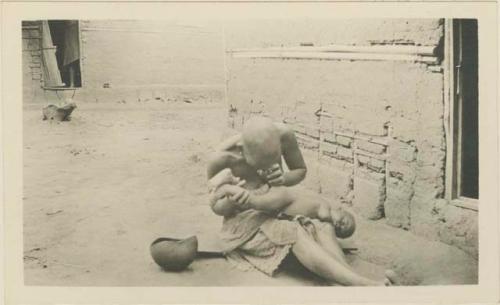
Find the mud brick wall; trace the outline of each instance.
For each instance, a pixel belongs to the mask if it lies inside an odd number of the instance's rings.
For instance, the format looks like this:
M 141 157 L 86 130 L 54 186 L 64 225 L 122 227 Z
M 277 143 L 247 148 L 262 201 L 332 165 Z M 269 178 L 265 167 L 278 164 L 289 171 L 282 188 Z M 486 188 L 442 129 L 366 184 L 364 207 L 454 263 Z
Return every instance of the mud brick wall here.
M 43 84 L 41 40 L 41 33 L 39 23 L 35 21 L 24 21 L 22 24 L 22 53 L 23 75 L 23 101 L 27 103 L 33 102 L 43 97 L 43 92 L 41 88 Z
M 276 120 L 285 122 L 295 130 L 306 157 L 309 169 L 305 184 L 328 197 L 352 206 L 361 216 L 371 219 L 383 218 L 389 224 L 435 240 L 440 240 L 459 247 L 477 258 L 477 212 L 456 207 L 443 199 L 446 146 L 444 131 L 443 73 L 440 63 L 429 65 L 418 61 L 372 60 L 336 60 L 260 58 L 236 58 L 226 51 L 241 48 L 296 47 L 302 45 L 326 46 L 331 44 L 364 46 L 377 45 L 408 45 L 439 46 L 443 37 L 443 23 L 438 19 L 287 20 L 283 19 L 199 24 L 186 24 L 158 21 L 93 20 L 80 22 L 82 88 L 78 90 L 75 100 L 92 102 L 143 101 L 158 99 L 166 101 L 177 98 L 227 100 L 229 127 L 239 128 L 249 116 L 266 113 Z M 26 102 L 43 97 L 39 32 L 32 28 L 38 22 L 23 22 L 23 92 Z
M 80 21 L 81 45 L 82 56 L 81 61 L 83 84 L 77 98 L 89 101 L 116 101 L 160 99 L 164 100 L 187 97 L 221 99 L 224 91 L 224 68 L 223 61 L 224 55 L 221 26 L 215 23 L 205 24 L 186 24 L 164 21 L 128 20 L 92 20 L 90 21 Z
M 292 127 L 295 131 L 306 157 L 309 170 L 305 184 L 328 197 L 351 206 L 362 217 L 374 220 L 384 218 L 388 224 L 434 240 L 439 240 L 459 247 L 477 258 L 477 212 L 456 207 L 444 200 L 445 158 L 447 148 L 445 144 L 442 57 L 439 53 L 443 34 L 443 21 L 438 19 L 410 20 L 395 20 L 281 21 L 239 22 L 226 25 L 227 69 L 229 126 L 239 129 L 246 119 L 254 115 L 265 114 Z M 337 60 L 262 58 L 242 58 L 234 55 L 234 49 L 296 47 L 303 45 L 325 46 L 331 44 L 368 46 L 374 44 L 387 45 L 413 44 L 436 47 L 438 60 L 433 66 L 416 61 L 382 60 Z

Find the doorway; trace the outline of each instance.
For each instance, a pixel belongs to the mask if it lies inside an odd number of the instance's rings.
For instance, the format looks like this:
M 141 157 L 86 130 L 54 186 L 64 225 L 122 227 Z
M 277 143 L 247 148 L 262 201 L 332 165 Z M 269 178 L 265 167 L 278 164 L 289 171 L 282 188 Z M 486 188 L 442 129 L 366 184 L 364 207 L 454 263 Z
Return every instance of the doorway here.
M 82 82 L 80 60 L 80 39 L 79 24 L 77 20 L 49 20 L 48 22 L 53 45 L 57 48 L 55 53 L 58 67 L 61 77 L 62 82 L 64 83 L 66 87 L 73 87 L 78 88 L 82 86 Z
M 454 107 L 456 111 L 454 114 L 454 130 L 456 142 L 455 154 L 455 163 L 457 176 L 456 197 L 463 198 L 478 199 L 479 193 L 479 161 L 478 157 L 479 153 L 479 136 L 478 123 L 479 119 L 478 106 L 478 27 L 476 19 L 455 19 L 453 22 L 453 35 L 454 81 Z

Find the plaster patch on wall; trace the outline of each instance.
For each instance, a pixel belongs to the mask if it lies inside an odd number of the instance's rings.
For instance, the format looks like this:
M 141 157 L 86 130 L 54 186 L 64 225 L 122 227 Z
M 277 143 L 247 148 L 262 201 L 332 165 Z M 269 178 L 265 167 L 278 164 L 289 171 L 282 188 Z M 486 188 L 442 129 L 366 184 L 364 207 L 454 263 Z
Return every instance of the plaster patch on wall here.
M 289 124 L 297 133 L 305 152 L 307 165 L 319 163 L 308 175 L 310 185 L 326 195 L 341 197 L 343 202 L 350 202 L 368 217 L 385 215 L 388 224 L 405 229 L 434 240 L 439 240 L 474 251 L 473 229 L 466 224 L 467 237 L 454 235 L 452 226 L 444 226 L 434 209 L 436 201 L 444 196 L 444 168 L 445 164 L 444 117 L 442 51 L 443 23 L 440 19 L 396 20 L 364 20 L 360 23 L 349 20 L 312 22 L 288 21 L 263 23 L 252 29 L 244 21 L 228 30 L 228 49 L 245 48 L 293 48 L 299 48 L 301 42 L 308 41 L 307 47 L 319 47 L 331 44 L 357 45 L 386 44 L 399 45 L 406 44 L 435 46 L 436 65 L 432 66 L 416 62 L 383 61 L 306 60 L 226 57 L 231 72 L 228 81 L 228 97 L 240 113 L 248 113 L 248 100 L 262 100 L 271 119 Z M 459 210 L 449 213 L 453 223 L 464 223 L 458 215 L 465 214 Z M 478 215 L 466 212 L 473 224 Z M 372 195 L 363 197 L 362 188 L 369 189 Z M 333 163 L 344 165 L 338 169 Z
M 384 215 L 384 204 L 386 197 L 386 189 L 385 176 L 380 174 L 372 173 L 360 169 L 355 172 L 353 179 L 354 190 L 353 209 L 366 218 L 372 220 L 376 220 L 382 218 Z

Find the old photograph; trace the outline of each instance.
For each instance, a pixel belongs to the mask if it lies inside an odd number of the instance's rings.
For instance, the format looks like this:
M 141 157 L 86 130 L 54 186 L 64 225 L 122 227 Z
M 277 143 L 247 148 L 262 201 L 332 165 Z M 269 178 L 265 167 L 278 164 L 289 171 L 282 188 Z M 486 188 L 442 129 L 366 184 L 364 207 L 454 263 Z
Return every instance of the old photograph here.
M 201 22 L 177 20 L 132 20 L 34 19 L 22 21 L 23 167 L 23 249 L 24 283 L 28 286 L 371 286 L 478 285 L 478 213 L 480 209 L 478 105 L 478 19 L 427 18 L 317 19 L 281 19 L 222 20 Z

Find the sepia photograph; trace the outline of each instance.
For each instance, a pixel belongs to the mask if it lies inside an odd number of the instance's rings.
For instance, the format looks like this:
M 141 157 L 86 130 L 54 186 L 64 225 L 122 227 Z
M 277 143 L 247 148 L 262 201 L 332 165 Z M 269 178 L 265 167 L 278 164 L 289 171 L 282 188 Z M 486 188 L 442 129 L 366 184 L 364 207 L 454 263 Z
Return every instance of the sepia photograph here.
M 18 243 L 23 252 L 18 276 L 24 288 L 118 288 L 289 287 L 319 287 L 337 289 L 344 287 L 379 287 L 381 295 L 397 287 L 479 287 L 485 262 L 481 252 L 489 246 L 480 237 L 487 223 L 482 217 L 498 207 L 498 202 L 484 199 L 496 183 L 484 184 L 484 165 L 491 161 L 482 158 L 484 123 L 481 108 L 486 104 L 496 107 L 480 87 L 487 82 L 482 78 L 481 19 L 473 16 L 407 18 L 403 16 L 351 18 L 253 16 L 232 18 L 143 17 L 85 18 L 72 14 L 52 19 L 32 13 L 18 22 L 20 92 L 19 111 L 20 148 L 19 223 Z
M 23 55 L 24 271 L 27 285 L 174 285 L 335 285 L 358 286 L 399 285 L 477 284 L 478 234 L 478 76 L 477 19 L 394 19 L 348 20 L 266 20 L 200 24 L 141 20 L 35 20 L 22 22 Z

